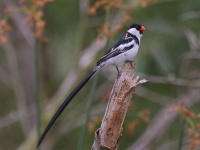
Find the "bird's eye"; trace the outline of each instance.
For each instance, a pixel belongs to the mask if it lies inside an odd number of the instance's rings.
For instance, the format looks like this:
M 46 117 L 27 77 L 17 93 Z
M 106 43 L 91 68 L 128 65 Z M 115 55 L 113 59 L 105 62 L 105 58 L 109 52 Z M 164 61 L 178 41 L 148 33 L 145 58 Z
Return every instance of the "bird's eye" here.
M 137 26 L 136 28 L 139 32 L 141 27 L 141 26 Z

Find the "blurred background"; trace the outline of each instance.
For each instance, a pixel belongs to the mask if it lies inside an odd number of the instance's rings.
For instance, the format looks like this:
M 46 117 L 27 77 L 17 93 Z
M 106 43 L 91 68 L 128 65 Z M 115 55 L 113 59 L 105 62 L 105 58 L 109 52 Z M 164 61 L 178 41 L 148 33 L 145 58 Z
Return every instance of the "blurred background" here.
M 123 133 L 118 150 L 141 150 L 200 150 L 200 25 L 200 0 L 128 0 L 124 1 L 120 0 L 28 0 L 0 0 L 0 7 L 0 132 L 0 150 L 34 150 L 39 136 L 45 128 L 54 113 L 70 92 L 94 67 L 99 58 L 122 36 L 132 23 L 141 23 L 146 29 L 143 35 L 139 51 L 136 60 L 136 67 L 134 74 L 150 81 L 137 87 L 132 99 L 123 127 Z M 95 132 L 100 126 L 112 86 L 117 74 L 115 67 L 109 67 L 104 69 L 94 78 L 90 81 L 61 115 L 46 137 L 40 149 L 45 150 L 86 150 L 91 149 Z

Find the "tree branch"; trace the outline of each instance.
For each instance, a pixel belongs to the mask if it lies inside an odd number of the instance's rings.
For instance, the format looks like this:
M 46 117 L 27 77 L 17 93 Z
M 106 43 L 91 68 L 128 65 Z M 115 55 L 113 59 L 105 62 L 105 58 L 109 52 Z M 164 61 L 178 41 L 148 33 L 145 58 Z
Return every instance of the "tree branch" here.
M 120 74 L 116 80 L 112 89 L 109 100 L 100 129 L 97 130 L 95 134 L 95 139 L 92 148 L 92 150 L 99 150 L 101 145 L 102 146 L 108 148 L 112 150 L 116 150 L 119 144 L 120 138 L 122 134 L 122 127 L 127 111 L 132 94 L 138 84 L 140 84 L 146 82 L 146 80 L 140 80 L 139 82 L 139 76 L 135 77 L 134 77 L 132 73 L 134 69 L 133 65 L 129 63 L 126 63 L 123 68 Z

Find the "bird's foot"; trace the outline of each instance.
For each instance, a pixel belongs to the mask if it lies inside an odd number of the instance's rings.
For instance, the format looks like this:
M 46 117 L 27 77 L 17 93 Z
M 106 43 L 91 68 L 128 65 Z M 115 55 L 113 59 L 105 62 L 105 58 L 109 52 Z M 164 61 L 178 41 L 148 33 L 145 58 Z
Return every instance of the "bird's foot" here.
M 125 62 L 129 62 L 132 67 L 135 68 L 136 66 L 136 65 L 135 61 L 127 61 Z

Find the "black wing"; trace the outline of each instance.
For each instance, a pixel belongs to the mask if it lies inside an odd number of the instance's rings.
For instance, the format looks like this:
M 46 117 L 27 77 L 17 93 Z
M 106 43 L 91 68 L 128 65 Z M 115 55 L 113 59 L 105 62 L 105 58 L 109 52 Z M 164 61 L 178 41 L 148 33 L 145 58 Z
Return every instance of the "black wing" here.
M 125 51 L 126 51 L 132 48 L 134 45 L 131 45 L 127 47 L 126 46 L 122 49 L 119 49 L 120 44 L 121 45 L 124 45 L 134 40 L 132 37 L 128 37 L 128 39 L 126 35 L 124 36 L 110 49 L 97 63 L 98 66 L 100 63 L 105 61 L 124 52 Z

